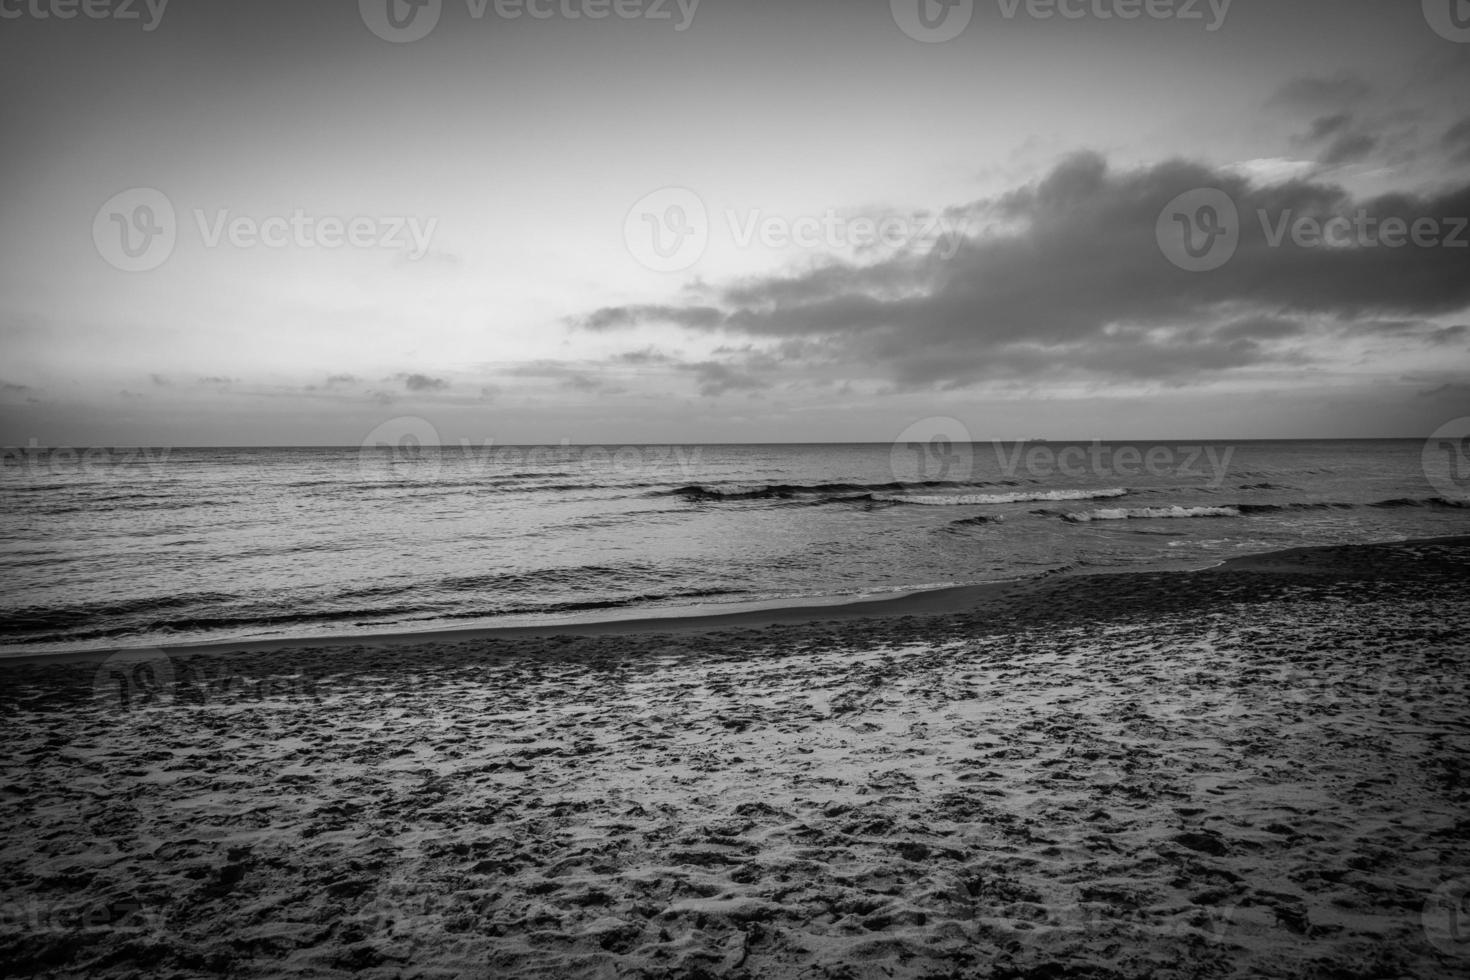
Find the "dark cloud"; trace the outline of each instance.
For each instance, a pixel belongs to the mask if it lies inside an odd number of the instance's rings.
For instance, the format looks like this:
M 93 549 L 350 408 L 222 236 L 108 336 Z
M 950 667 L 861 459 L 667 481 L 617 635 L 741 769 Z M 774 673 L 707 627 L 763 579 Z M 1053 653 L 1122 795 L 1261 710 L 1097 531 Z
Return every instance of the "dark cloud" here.
M 1442 141 L 1444 147 L 1451 152 L 1455 160 L 1459 162 L 1470 162 L 1470 117 L 1467 117 L 1451 127 L 1445 134 Z
M 1441 400 L 1462 406 L 1470 403 L 1470 381 L 1446 383 L 1435 388 L 1419 392 L 1418 398 Z
M 332 386 L 338 384 L 355 384 L 360 380 L 352 374 L 334 374 L 327 377 L 326 382 L 327 386 Z
M 1372 92 L 1371 87 L 1362 77 L 1350 72 L 1343 72 L 1331 77 L 1299 77 L 1286 83 L 1269 99 L 1269 104 L 1304 109 L 1316 109 L 1348 106 L 1362 101 Z
M 640 307 L 643 312 L 637 319 L 659 320 L 693 328 L 702 328 L 718 326 L 724 317 L 721 311 L 712 307 L 694 306 L 687 307 L 667 306 Z M 595 311 L 579 321 L 579 325 L 588 330 L 603 330 L 630 326 L 634 321 L 629 319 L 626 308 L 613 307 Z
M 208 376 L 206 377 L 201 377 L 198 382 L 200 384 L 205 384 L 226 385 L 235 383 L 235 379 L 221 376 Z
M 539 360 L 512 366 L 504 371 L 505 376 L 548 380 L 557 382 L 561 388 L 587 393 L 604 394 L 617 394 L 624 390 L 599 375 L 600 368 L 596 365 L 578 365 L 548 360 Z
M 450 386 L 447 381 L 417 373 L 395 375 L 395 380 L 401 380 L 409 391 L 421 392 L 447 390 Z
M 1308 138 L 1314 141 L 1324 140 L 1341 132 L 1351 123 L 1353 116 L 1349 113 L 1341 113 L 1333 115 L 1321 117 L 1313 121 Z
M 669 355 L 656 351 L 651 346 L 641 350 L 629 351 L 615 356 L 613 360 L 619 363 L 635 365 L 647 365 L 669 363 L 672 359 Z
M 1362 160 L 1379 146 L 1379 137 L 1353 127 L 1354 117 L 1352 113 L 1343 112 L 1319 117 L 1313 121 L 1304 139 L 1310 143 L 1330 142 L 1319 155 L 1318 162 L 1326 168 Z
M 153 373 L 149 375 L 153 385 L 161 387 L 170 386 L 172 383 L 168 377 L 157 373 Z
M 704 361 L 680 365 L 680 369 L 691 372 L 695 375 L 700 395 L 707 397 L 716 397 L 732 391 L 755 391 L 769 387 L 769 383 L 750 371 L 740 369 L 729 364 L 716 361 Z
M 1112 171 L 1100 156 L 1084 153 L 1064 162 L 1037 183 L 960 209 L 990 232 L 970 239 L 951 260 L 906 254 L 872 265 L 836 263 L 795 275 L 742 280 L 715 292 L 715 305 L 618 307 L 598 310 L 581 323 L 605 330 L 651 321 L 773 344 L 804 344 L 789 354 L 858 366 L 903 386 L 960 386 L 991 378 L 1093 377 L 1171 380 L 1250 366 L 1305 363 L 1301 341 L 1321 341 L 1311 333 L 1394 319 L 1423 319 L 1456 312 L 1470 305 L 1466 249 L 1385 246 L 1373 232 L 1352 247 L 1298 247 L 1289 239 L 1273 245 L 1265 229 L 1306 217 L 1320 221 L 1363 211 L 1374 218 L 1437 219 L 1470 214 L 1470 184 L 1430 198 L 1399 194 L 1359 201 L 1334 184 L 1302 180 L 1262 187 L 1240 175 L 1178 160 L 1131 171 Z M 1227 192 L 1240 211 L 1240 245 L 1232 260 L 1212 272 L 1190 273 L 1169 264 L 1158 247 L 1156 224 L 1167 202 L 1199 187 Z M 727 373 L 711 370 L 708 388 L 730 390 Z M 750 381 L 764 369 L 754 364 L 733 372 Z
M 1334 141 L 1320 157 L 1319 162 L 1326 166 L 1335 166 L 1360 160 L 1372 152 L 1378 145 L 1377 138 L 1366 134 L 1358 133 L 1343 136 Z

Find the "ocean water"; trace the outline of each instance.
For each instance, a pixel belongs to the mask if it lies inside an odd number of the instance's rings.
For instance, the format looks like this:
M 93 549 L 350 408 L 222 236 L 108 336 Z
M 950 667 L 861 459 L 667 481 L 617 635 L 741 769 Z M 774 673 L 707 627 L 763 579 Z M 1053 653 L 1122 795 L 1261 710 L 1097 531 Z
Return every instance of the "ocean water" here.
M 1205 567 L 1232 556 L 1290 547 L 1470 533 L 1470 492 L 1427 475 L 1420 441 L 1188 443 L 953 443 L 937 437 L 914 443 L 855 445 L 445 447 L 408 445 L 341 448 L 7 450 L 0 466 L 0 655 L 243 638 L 326 635 L 531 623 L 655 612 L 721 612 L 755 602 L 808 602 L 1061 573 Z

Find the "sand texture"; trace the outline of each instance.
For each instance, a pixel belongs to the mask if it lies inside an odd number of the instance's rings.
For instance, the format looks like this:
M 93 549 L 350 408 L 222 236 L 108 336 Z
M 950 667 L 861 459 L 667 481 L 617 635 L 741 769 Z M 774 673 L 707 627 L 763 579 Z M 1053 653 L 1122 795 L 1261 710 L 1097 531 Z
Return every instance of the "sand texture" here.
M 206 658 L 140 652 L 97 663 L 1 665 L 4 758 L 0 781 L 0 973 L 73 977 L 1271 977 L 1378 978 L 1470 976 L 1470 929 L 1452 907 L 1470 881 L 1470 543 L 1453 541 L 1291 553 L 1201 573 L 1058 578 L 1028 584 L 963 614 L 693 633 L 430 641 L 407 647 L 286 648 Z

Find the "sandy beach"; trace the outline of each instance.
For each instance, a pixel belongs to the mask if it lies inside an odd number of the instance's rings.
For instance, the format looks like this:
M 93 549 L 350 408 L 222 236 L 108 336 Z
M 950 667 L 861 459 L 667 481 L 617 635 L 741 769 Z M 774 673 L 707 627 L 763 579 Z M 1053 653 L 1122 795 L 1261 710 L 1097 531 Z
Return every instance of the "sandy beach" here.
M 1470 883 L 1469 538 L 1273 553 L 1201 572 L 1060 576 L 847 612 L 820 609 L 714 621 L 185 650 L 0 663 L 4 759 L 0 782 L 0 974 L 70 977 L 1190 977 L 1375 978 L 1463 976 L 1470 966 L 1464 895 Z

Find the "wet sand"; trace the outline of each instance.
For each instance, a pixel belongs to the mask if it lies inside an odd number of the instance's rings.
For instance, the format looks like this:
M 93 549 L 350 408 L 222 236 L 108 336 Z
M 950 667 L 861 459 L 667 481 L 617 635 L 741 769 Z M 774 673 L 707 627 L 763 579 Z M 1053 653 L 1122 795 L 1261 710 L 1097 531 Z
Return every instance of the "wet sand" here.
M 550 630 L 129 652 L 109 657 L 1 663 L 0 973 L 66 976 L 411 977 L 1439 977 L 1470 971 L 1470 931 L 1453 907 L 1470 883 L 1470 538 L 1280 553 L 1199 572 L 1066 577 L 890 601 L 884 608 L 758 612 L 743 619 L 605 624 Z

